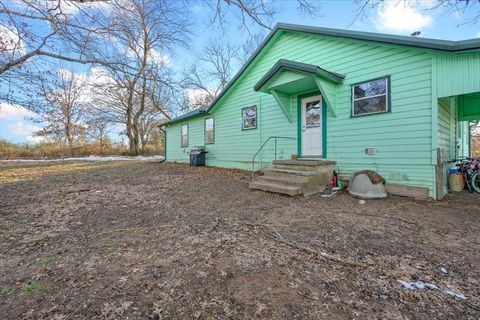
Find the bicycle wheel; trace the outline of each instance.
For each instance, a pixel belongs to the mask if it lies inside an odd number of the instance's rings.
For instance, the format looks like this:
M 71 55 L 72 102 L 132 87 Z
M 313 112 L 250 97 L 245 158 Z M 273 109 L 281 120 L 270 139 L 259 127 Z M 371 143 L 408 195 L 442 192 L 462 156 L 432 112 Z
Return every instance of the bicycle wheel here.
M 473 189 L 478 193 L 480 193 L 480 176 L 479 172 L 476 172 L 472 175 L 471 180 L 471 184 Z
M 472 185 L 472 183 L 471 176 L 466 172 L 463 173 L 463 174 L 466 187 L 469 192 L 472 193 L 474 192 Z

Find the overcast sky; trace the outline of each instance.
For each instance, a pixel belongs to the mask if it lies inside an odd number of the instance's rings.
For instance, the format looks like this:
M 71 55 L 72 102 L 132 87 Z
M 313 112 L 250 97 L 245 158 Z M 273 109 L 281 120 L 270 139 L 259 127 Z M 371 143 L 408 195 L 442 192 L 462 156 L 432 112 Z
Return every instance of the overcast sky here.
M 402 5 L 396 5 L 397 1 L 387 2 L 384 6 L 371 11 L 368 16 L 356 20 L 352 25 L 355 15 L 356 5 L 353 0 L 335 1 L 320 1 L 320 11 L 317 17 L 301 16 L 296 10 L 296 1 L 286 1 L 284 11 L 278 14 L 274 22 L 282 22 L 324 27 L 395 34 L 408 35 L 415 31 L 421 30 L 421 37 L 455 40 L 459 40 L 480 37 L 480 24 L 468 23 L 471 12 L 441 11 L 434 11 L 426 10 L 429 0 L 419 1 L 420 5 L 413 7 L 406 7 Z M 208 9 L 200 2 L 190 7 L 194 34 L 191 38 L 189 50 L 178 50 L 168 57 L 171 68 L 180 76 L 186 64 L 192 61 L 194 56 L 193 52 L 201 50 L 202 46 L 212 37 L 223 37 L 232 43 L 242 41 L 248 37 L 245 31 L 239 31 L 238 26 L 233 19 L 224 32 L 214 30 L 206 23 L 211 14 Z M 27 110 L 17 108 L 0 102 L 0 138 L 5 138 L 14 142 L 26 142 L 31 143 L 39 140 L 32 134 L 41 127 L 27 119 L 36 116 Z M 61 68 L 67 68 L 75 72 L 89 72 L 82 67 L 71 65 L 61 64 Z M 252 26 L 250 31 L 254 34 L 261 30 L 259 27 Z

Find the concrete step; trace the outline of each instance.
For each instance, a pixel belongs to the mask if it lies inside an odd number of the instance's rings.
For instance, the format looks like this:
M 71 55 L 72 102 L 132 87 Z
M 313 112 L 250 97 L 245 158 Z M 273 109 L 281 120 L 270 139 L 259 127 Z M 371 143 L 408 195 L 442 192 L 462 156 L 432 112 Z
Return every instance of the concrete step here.
M 255 181 L 261 182 L 279 184 L 296 187 L 303 188 L 307 187 L 308 183 L 308 178 L 301 176 L 289 175 L 287 176 L 261 176 Z
M 291 170 L 306 171 L 315 171 L 319 172 L 326 171 L 333 171 L 334 166 L 336 162 L 324 160 L 326 161 L 314 161 L 296 160 L 298 161 L 290 160 L 277 160 L 272 162 L 273 169 L 274 168 Z
M 273 168 L 267 168 L 263 170 L 264 174 L 267 176 L 272 176 L 274 175 L 279 176 L 279 174 L 290 175 L 304 176 L 306 177 L 311 176 L 316 174 L 316 171 L 312 170 L 307 170 L 301 169 L 303 170 L 297 170 L 293 168 L 275 168 L 271 167 Z
M 336 163 L 335 161 L 327 160 L 274 160 L 273 159 L 272 164 L 285 165 L 291 165 L 312 166 L 326 166 L 335 165 Z
M 250 189 L 254 189 L 259 190 L 283 194 L 291 196 L 300 195 L 302 194 L 302 188 L 300 187 L 289 186 L 276 183 L 271 183 L 263 182 L 256 180 L 258 181 L 250 182 L 249 187 Z
M 311 166 L 292 165 L 274 164 L 273 164 L 271 168 L 288 170 L 305 171 L 315 172 L 315 171 L 317 167 Z
M 263 170 L 264 176 L 289 179 L 290 178 L 295 177 L 295 179 L 303 179 L 302 181 L 310 184 L 313 183 L 317 184 L 328 185 L 332 182 L 333 170 L 322 170 L 326 172 L 316 172 L 301 170 L 293 170 L 274 168 L 267 168 Z

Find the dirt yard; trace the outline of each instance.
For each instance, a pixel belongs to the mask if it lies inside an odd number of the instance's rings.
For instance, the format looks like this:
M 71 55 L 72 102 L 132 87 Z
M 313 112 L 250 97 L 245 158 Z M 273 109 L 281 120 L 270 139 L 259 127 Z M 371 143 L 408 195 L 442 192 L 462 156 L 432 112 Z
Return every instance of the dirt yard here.
M 329 199 L 318 196 L 293 198 L 248 190 L 249 173 L 208 168 L 191 168 L 186 165 L 127 161 L 100 163 L 0 163 L 0 319 L 362 319 L 480 319 L 480 196 L 476 194 L 458 194 L 440 202 L 422 201 L 396 197 L 362 203 L 343 192 Z M 415 291 L 405 287 L 398 280 L 410 283 L 418 281 Z

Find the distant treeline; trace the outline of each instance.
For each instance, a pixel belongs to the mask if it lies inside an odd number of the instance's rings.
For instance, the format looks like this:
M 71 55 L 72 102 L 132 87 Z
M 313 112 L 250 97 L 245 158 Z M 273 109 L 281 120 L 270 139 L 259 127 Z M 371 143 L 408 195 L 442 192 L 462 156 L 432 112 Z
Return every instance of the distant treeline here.
M 102 143 L 96 142 L 88 142 L 75 144 L 70 148 L 67 144 L 60 142 L 44 142 L 33 145 L 27 144 L 20 144 L 12 143 L 4 139 L 0 139 L 0 159 L 45 159 L 86 156 L 93 155 L 101 156 L 120 155 L 128 155 L 129 151 L 127 147 L 119 143 L 114 143 L 107 141 Z M 156 144 L 151 144 L 147 145 L 144 151 L 143 155 L 154 155 L 163 154 L 163 148 L 160 143 Z
M 479 158 L 480 156 L 480 135 L 478 136 L 472 136 L 471 143 L 471 156 L 475 158 Z

